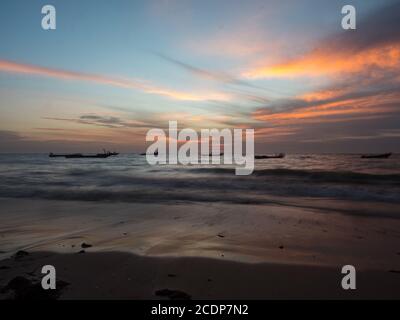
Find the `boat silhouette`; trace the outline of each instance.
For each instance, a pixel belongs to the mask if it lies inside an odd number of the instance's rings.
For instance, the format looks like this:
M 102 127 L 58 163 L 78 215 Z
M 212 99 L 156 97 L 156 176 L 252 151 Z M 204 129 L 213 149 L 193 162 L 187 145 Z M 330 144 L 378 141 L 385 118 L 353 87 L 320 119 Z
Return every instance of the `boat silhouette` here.
M 68 159 L 83 158 L 107 158 L 111 156 L 116 156 L 120 153 L 114 152 L 112 152 L 104 150 L 103 153 L 91 154 L 74 153 L 72 154 L 58 154 L 50 153 L 49 156 L 50 158 L 63 157 Z
M 154 154 L 154 156 L 158 156 L 159 153 L 157 152 L 159 151 L 155 151 Z M 146 153 L 141 153 L 140 155 L 142 156 L 146 156 L 148 154 Z
M 392 154 L 393 153 L 385 153 L 383 154 L 369 154 L 361 155 L 361 158 L 368 159 L 385 159 L 389 158 Z
M 257 155 L 253 158 L 258 159 L 271 159 L 284 158 L 285 156 L 285 154 L 283 153 L 278 153 L 280 154 L 268 155 Z

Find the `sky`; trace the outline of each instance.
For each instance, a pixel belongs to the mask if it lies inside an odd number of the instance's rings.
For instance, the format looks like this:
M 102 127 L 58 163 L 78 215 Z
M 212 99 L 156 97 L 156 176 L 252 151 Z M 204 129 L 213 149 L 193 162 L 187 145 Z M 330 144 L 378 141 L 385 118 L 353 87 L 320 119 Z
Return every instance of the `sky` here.
M 390 0 L 323 0 L 238 1 L 234 0 L 150 0 L 146 1 L 108 0 L 1 0 L 0 9 L 0 152 L 95 152 L 103 148 L 127 152 L 143 152 L 146 147 L 145 134 L 152 128 L 167 128 L 169 120 L 177 120 L 180 128 L 208 129 L 215 128 L 255 128 L 256 153 L 275 152 L 299 153 L 400 152 L 400 1 Z M 343 30 L 341 26 L 341 8 L 348 4 L 354 5 L 357 13 L 357 30 Z M 51 3 L 56 9 L 57 30 L 43 30 L 41 7 Z

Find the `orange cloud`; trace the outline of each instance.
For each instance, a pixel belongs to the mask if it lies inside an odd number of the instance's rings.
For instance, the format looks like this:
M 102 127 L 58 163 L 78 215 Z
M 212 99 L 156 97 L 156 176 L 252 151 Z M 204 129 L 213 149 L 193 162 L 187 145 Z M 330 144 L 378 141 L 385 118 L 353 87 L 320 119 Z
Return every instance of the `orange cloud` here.
M 282 63 L 273 65 L 261 65 L 243 73 L 244 77 L 253 79 L 258 78 L 285 77 L 312 76 L 321 76 L 352 72 L 358 72 L 370 67 L 375 67 L 387 69 L 399 67 L 400 59 L 400 44 L 394 43 L 376 47 L 370 48 L 366 50 L 358 52 L 349 52 L 338 48 L 331 50 L 323 48 L 319 50 L 315 50 L 299 58 Z
M 328 89 L 330 90 L 325 90 L 313 92 L 309 92 L 301 95 L 296 98 L 303 100 L 307 102 L 312 102 L 333 99 L 337 97 L 342 96 L 350 91 L 349 89 Z
M 292 111 L 273 113 L 268 113 L 265 109 L 257 111 L 252 115 L 256 120 L 263 121 L 267 121 L 276 125 L 303 123 L 315 120 L 317 122 L 323 122 L 327 121 L 331 122 L 336 120 L 328 118 L 332 116 L 347 116 L 360 115 L 367 116 L 383 114 L 384 113 L 396 111 L 394 104 L 400 100 L 400 94 L 396 93 L 390 94 L 380 94 L 373 96 L 349 99 L 339 99 L 336 101 L 326 103 L 317 101 L 313 104 L 307 107 L 299 108 Z M 380 108 L 376 108 L 378 104 Z
M 214 100 L 227 101 L 230 99 L 228 95 L 221 93 L 205 93 L 197 94 L 172 90 L 149 85 L 139 81 L 111 77 L 107 76 L 92 74 L 56 69 L 49 68 L 25 64 L 17 63 L 5 60 L 0 60 L 0 71 L 10 73 L 24 74 L 38 76 L 50 77 L 63 80 L 86 81 L 104 85 L 109 85 L 111 86 L 137 90 L 151 94 L 155 94 L 177 100 L 194 101 L 199 101 Z

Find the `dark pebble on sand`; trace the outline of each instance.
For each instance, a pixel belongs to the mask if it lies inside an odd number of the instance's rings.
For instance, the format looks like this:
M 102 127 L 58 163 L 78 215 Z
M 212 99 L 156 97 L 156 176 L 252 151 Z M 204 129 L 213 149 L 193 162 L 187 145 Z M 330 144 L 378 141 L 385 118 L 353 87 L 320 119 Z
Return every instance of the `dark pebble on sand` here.
M 14 291 L 14 299 L 19 300 L 52 300 L 56 299 L 60 296 L 61 292 L 65 287 L 70 284 L 66 282 L 59 279 L 56 283 L 56 290 L 43 290 L 40 282 L 34 283 L 32 281 L 21 276 L 17 276 L 10 281 L 1 291 L 2 293 L 6 293 L 10 291 Z
M 284 249 L 284 246 L 282 245 L 278 247 L 280 248 L 278 249 Z
M 166 289 L 164 289 L 155 291 L 155 296 L 165 297 L 169 298 L 171 300 L 190 300 L 191 298 L 191 296 L 184 292 L 183 291 Z
M 81 248 L 89 248 L 93 246 L 90 244 L 82 243 L 81 246 Z
M 226 237 L 224 235 L 220 234 L 218 234 L 218 237 L 222 238 Z

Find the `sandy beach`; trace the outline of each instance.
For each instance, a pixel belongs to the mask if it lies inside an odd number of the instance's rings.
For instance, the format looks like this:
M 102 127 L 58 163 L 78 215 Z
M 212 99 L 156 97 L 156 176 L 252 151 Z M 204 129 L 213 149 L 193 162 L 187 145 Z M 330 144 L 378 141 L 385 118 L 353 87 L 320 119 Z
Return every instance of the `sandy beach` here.
M 6 299 L 30 293 L 25 289 L 41 282 L 41 266 L 48 264 L 56 266 L 58 280 L 62 281 L 57 299 L 172 299 L 176 298 L 213 299 L 328 298 L 400 298 L 400 223 L 396 217 L 396 206 L 358 206 L 358 211 L 353 208 L 355 204 L 331 200 L 330 210 L 318 209 L 318 201 L 299 201 L 293 206 L 275 204 L 267 205 L 245 205 L 214 203 L 155 204 L 34 200 L 1 198 L 0 202 L 2 209 L 0 231 L 0 276 L 1 298 Z M 342 265 L 353 264 L 357 271 L 357 290 L 345 291 L 340 286 Z M 17 277 L 29 280 L 16 288 L 11 281 Z M 386 216 L 378 219 L 372 213 L 385 208 Z
M 293 265 L 258 263 L 253 264 L 205 258 L 173 258 L 145 257 L 127 253 L 113 252 L 76 254 L 61 254 L 46 252 L 36 252 L 23 258 L 4 260 L 0 264 L 11 268 L 2 272 L 3 282 L 21 275 L 32 282 L 32 286 L 25 288 L 23 285 L 3 293 L 1 298 L 12 298 L 16 292 L 24 298 L 37 299 L 42 295 L 34 295 L 44 290 L 32 290 L 33 284 L 40 283 L 40 270 L 43 265 L 49 264 L 55 266 L 62 284 L 60 292 L 48 293 L 52 295 L 59 294 L 61 299 L 300 299 L 398 299 L 400 292 L 400 275 L 393 272 L 377 271 L 361 271 L 358 275 L 358 289 L 354 291 L 345 291 L 340 286 L 341 277 L 339 268 L 299 265 Z

